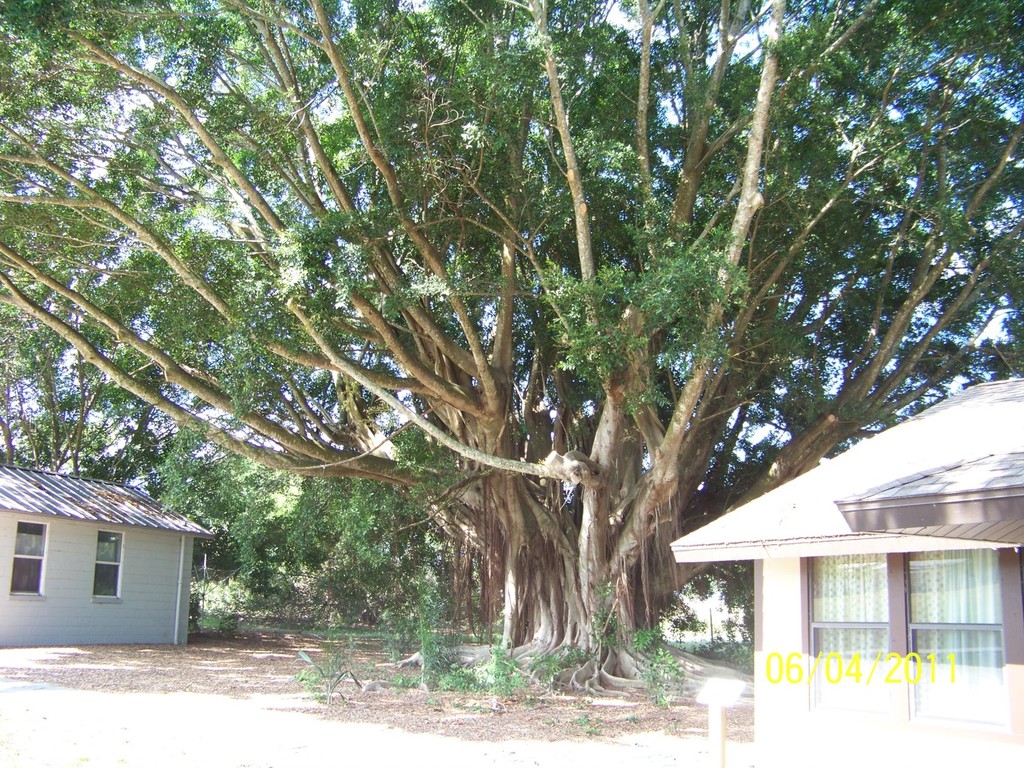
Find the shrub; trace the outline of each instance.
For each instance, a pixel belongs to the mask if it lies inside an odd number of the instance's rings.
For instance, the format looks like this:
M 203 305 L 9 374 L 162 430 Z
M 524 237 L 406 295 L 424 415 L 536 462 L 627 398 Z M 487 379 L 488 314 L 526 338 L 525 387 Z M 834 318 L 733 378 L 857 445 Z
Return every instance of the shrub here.
M 686 648 L 693 654 L 709 660 L 723 662 L 732 667 L 749 674 L 754 674 L 754 654 L 752 644 L 745 642 L 718 640 L 691 644 Z
M 483 688 L 498 696 L 507 697 L 512 695 L 526 687 L 527 682 L 518 665 L 506 648 L 502 646 L 496 646 L 491 648 L 491 658 L 488 664 L 478 669 L 477 678 Z

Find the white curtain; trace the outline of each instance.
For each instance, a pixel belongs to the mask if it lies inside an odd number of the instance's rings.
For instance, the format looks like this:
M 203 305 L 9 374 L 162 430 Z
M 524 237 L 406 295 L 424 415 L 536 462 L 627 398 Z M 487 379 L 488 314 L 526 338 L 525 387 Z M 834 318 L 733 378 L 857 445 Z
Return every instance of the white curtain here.
M 812 581 L 812 618 L 813 622 L 860 623 L 887 623 L 889 618 L 886 561 L 884 555 L 843 555 L 813 559 Z
M 963 720 L 997 724 L 1005 723 L 1008 713 L 1007 691 L 1005 687 L 1001 597 L 997 554 L 992 549 L 913 554 L 908 557 L 912 649 L 922 657 L 921 679 L 913 688 L 915 717 Z
M 1001 599 L 997 555 L 992 549 L 913 553 L 909 557 L 909 582 L 912 624 L 1002 624 Z
M 868 686 L 867 679 L 877 654 L 888 650 L 888 625 L 889 615 L 886 559 L 884 555 L 844 555 L 814 559 L 812 567 L 812 621 L 815 625 L 812 634 L 812 665 L 818 659 L 813 682 L 816 706 L 831 707 L 864 711 L 884 711 L 889 704 L 882 674 L 876 674 Z M 837 656 L 842 659 L 841 675 L 838 663 Z

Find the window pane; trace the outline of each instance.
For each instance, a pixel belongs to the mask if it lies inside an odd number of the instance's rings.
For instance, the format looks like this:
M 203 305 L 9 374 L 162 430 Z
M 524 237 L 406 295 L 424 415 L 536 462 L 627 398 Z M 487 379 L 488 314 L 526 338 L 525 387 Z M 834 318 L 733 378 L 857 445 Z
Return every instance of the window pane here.
M 910 610 L 912 623 L 990 624 L 1002 624 L 1001 600 L 997 553 L 988 549 L 914 554 L 909 557 Z
M 11 592 L 18 593 L 24 593 L 39 594 L 41 583 L 42 559 L 14 557 L 11 586 Z
M 1003 641 L 1001 629 L 918 629 L 911 632 L 914 649 L 922 658 L 919 683 L 914 686 L 915 715 L 919 717 L 947 718 L 984 723 L 1000 724 L 1005 722 L 1008 710 L 1003 675 Z
M 96 596 L 102 596 L 117 597 L 117 587 L 119 566 L 110 564 L 97 563 L 95 567 L 94 586 L 93 594 Z
M 812 615 L 815 622 L 855 622 L 888 623 L 888 598 L 886 560 L 884 555 L 846 555 L 813 559 Z
M 15 551 L 15 555 L 25 555 L 42 557 L 44 553 L 44 547 L 45 525 L 19 522 L 17 528 Z
M 1008 715 L 1008 699 L 1005 684 L 1001 594 L 997 553 L 991 549 L 913 554 L 908 557 L 912 649 L 922 657 L 921 679 L 914 689 L 914 717 L 941 718 L 997 724 L 1005 723 Z
M 885 652 L 888 647 L 888 630 L 879 628 L 844 628 L 816 627 L 813 631 L 812 665 L 820 652 L 821 656 L 814 671 L 815 705 L 871 712 L 887 712 L 889 705 L 888 691 L 886 687 L 884 665 L 880 664 L 872 674 L 872 669 L 879 651 Z
M 100 531 L 98 535 L 97 552 L 97 561 L 112 563 L 120 563 L 121 534 L 109 532 Z

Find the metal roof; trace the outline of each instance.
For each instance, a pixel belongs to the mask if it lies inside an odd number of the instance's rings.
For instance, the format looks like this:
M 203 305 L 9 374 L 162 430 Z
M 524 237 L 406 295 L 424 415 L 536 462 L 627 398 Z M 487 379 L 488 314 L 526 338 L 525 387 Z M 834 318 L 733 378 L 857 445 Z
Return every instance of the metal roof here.
M 74 476 L 62 475 L 46 471 L 20 468 L 8 465 L 0 465 L 0 509 L 17 513 L 58 517 L 88 522 L 149 528 L 197 536 L 212 536 L 209 531 L 180 515 L 166 510 L 145 493 L 128 486 Z
M 1024 543 L 1024 531 L 1003 510 L 1008 499 L 1020 506 L 1024 448 L 1024 379 L 976 385 L 871 438 L 861 441 L 849 450 L 676 541 L 672 547 L 678 562 L 695 562 L 877 552 L 903 552 L 1009 546 Z M 865 509 L 881 510 L 873 520 L 900 520 L 893 506 L 907 507 L 912 500 L 921 520 L 913 525 L 868 525 Z M 954 515 L 949 515 L 949 501 L 958 503 Z

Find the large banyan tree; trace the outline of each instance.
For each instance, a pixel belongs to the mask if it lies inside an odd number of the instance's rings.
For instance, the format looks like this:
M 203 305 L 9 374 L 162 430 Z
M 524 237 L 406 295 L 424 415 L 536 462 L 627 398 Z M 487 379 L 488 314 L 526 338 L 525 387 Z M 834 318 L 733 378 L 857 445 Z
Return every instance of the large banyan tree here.
M 628 676 L 633 670 L 616 634 L 652 622 L 676 584 L 667 544 L 687 527 L 811 467 L 835 448 L 967 382 L 1014 372 L 1022 259 L 1023 17 L 1012 3 L 852 0 L 250 0 L 10 0 L 0 23 L 0 299 L 64 338 L 108 379 L 223 448 L 304 476 L 360 477 L 432 490 L 430 513 L 446 530 L 473 543 L 503 575 L 504 641 L 525 653 L 573 646 L 599 653 L 606 673 Z

